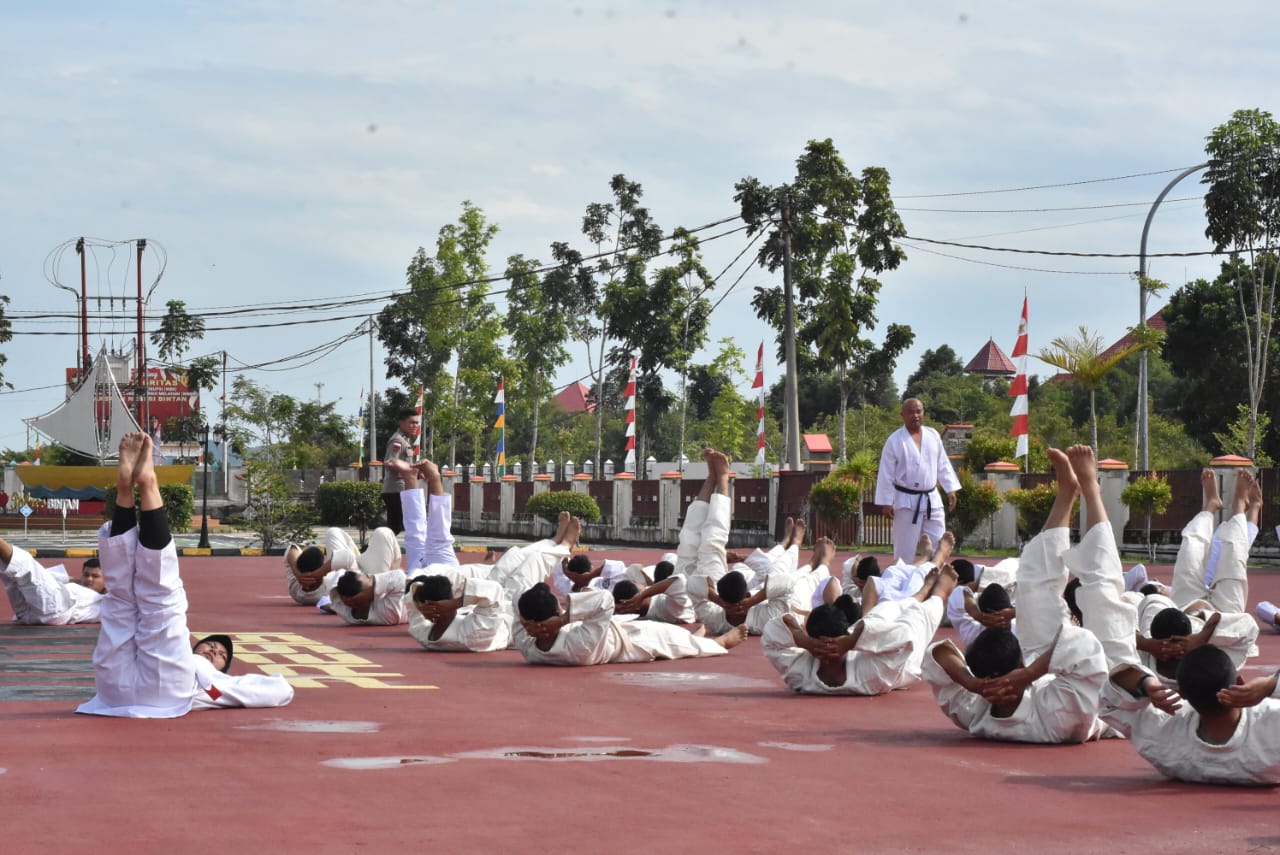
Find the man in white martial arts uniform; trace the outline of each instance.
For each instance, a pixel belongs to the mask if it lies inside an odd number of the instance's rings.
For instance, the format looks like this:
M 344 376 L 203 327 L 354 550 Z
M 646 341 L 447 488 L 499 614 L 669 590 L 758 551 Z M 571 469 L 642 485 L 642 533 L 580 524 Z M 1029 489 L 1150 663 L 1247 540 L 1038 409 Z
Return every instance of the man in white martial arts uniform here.
M 551 585 L 561 596 L 585 590 L 611 590 L 615 584 L 627 577 L 627 566 L 624 562 L 614 559 L 603 559 L 598 563 L 593 565 L 589 557 L 583 554 L 567 556 L 553 565 L 551 575 Z
M 290 542 L 286 549 L 284 557 L 286 583 L 291 597 L 299 605 L 316 606 L 326 596 L 327 590 L 324 585 L 325 578 L 329 571 L 323 550 L 315 546 L 304 548 Z
M 93 657 L 96 695 L 76 710 L 81 713 L 118 717 L 169 718 L 181 716 L 194 709 L 283 706 L 292 700 L 293 688 L 279 675 L 226 675 L 233 654 L 231 639 L 224 635 L 210 635 L 192 646 L 186 618 L 187 602 L 174 545 L 154 471 L 151 437 L 134 432 L 121 439 L 116 513 L 99 531 L 99 552 L 108 589 L 101 606 L 101 628 Z M 135 516 L 133 490 L 138 487 L 141 514 Z
M 464 576 L 440 565 L 435 565 L 433 574 L 416 576 L 409 582 L 409 590 L 405 595 L 405 605 L 409 615 L 409 634 L 427 650 L 450 652 L 489 652 L 506 649 L 511 643 L 512 636 L 513 606 L 501 585 L 489 579 Z M 405 525 L 412 525 L 409 508 L 405 505 Z
M 698 494 L 688 507 L 679 535 L 674 572 L 684 577 L 688 591 L 696 606 L 706 600 L 709 579 L 713 584 L 729 572 L 726 550 L 731 524 L 732 502 L 729 493 L 729 465 L 723 454 L 705 448 L 703 456 L 708 465 L 708 474 Z
M 674 562 L 664 558 L 651 568 L 652 579 L 641 565 L 635 564 L 628 567 L 628 577 L 618 582 L 613 589 L 615 601 L 615 614 L 635 614 L 644 619 L 670 623 L 693 623 L 697 620 L 692 599 L 689 594 L 686 581 L 683 576 L 674 572 Z
M 1106 680 L 1109 661 L 1121 661 L 1133 647 L 1134 608 L 1119 599 L 1119 590 L 1102 592 L 1121 581 L 1120 562 L 1098 484 L 1092 448 L 1075 445 L 1065 453 L 1053 448 L 1048 451 L 1057 477 L 1057 496 L 1044 528 L 1024 549 L 1018 566 L 1018 636 L 1001 626 L 983 630 L 963 655 L 951 640 L 932 645 L 922 667 L 942 709 L 958 726 L 981 738 L 1038 743 L 1083 742 L 1111 734 L 1098 718 L 1099 694 Z M 1084 614 L 1085 627 L 1072 626 L 1063 594 L 1069 570 L 1082 582 L 1077 598 Z M 1091 527 L 1076 547 L 1070 547 L 1070 516 L 1077 493 L 1083 497 Z
M 1137 643 L 1142 664 L 1167 685 L 1175 685 L 1179 661 L 1186 652 L 1209 641 L 1227 653 L 1238 671 L 1250 656 L 1257 655 L 1258 624 L 1246 610 L 1248 594 L 1247 557 L 1256 534 L 1263 501 L 1262 492 L 1252 472 L 1246 470 L 1238 472 L 1229 517 L 1213 532 L 1213 517 L 1222 507 L 1216 474 L 1206 468 L 1201 475 L 1203 509 L 1184 527 L 1175 566 L 1171 594 L 1149 594 L 1139 601 Z
M 615 615 L 613 594 L 606 590 L 587 590 L 569 595 L 567 609 L 562 611 L 553 589 L 545 583 L 540 583 L 521 595 L 518 605 L 520 619 L 513 628 L 515 645 L 529 663 L 579 666 L 713 656 L 723 654 L 746 637 L 745 629 L 740 627 L 715 639 L 704 638 L 676 625 L 637 619 L 632 615 Z
M 958 581 L 949 563 L 938 570 L 931 572 L 927 588 L 914 597 L 897 601 L 881 601 L 857 621 L 858 607 L 849 600 L 845 610 L 835 603 L 818 606 L 810 613 L 803 629 L 795 616 L 790 614 L 769 621 L 762 636 L 763 653 L 794 692 L 812 694 L 880 695 L 920 680 L 923 656 L 940 623 L 945 601 Z M 849 618 L 856 618 L 851 632 Z
M 788 613 L 803 617 L 812 609 L 814 596 L 822 580 L 831 578 L 829 565 L 834 556 L 834 546 L 829 538 L 821 538 L 816 542 L 809 565 L 790 573 L 775 571 L 766 576 L 763 586 L 753 593 L 749 591 L 745 577 L 738 571 L 731 571 L 712 584 L 708 579 L 706 593 L 707 599 L 694 607 L 696 616 L 709 632 L 719 634 L 738 626 L 745 626 L 750 634 L 759 636 L 770 621 Z
M 878 471 L 875 501 L 893 522 L 894 558 L 906 562 L 911 562 L 922 533 L 929 536 L 932 543 L 937 543 L 945 528 L 945 514 L 937 488 L 939 484 L 948 497 L 947 511 L 953 510 L 960 484 L 936 430 L 923 424 L 924 406 L 918 399 L 912 398 L 903 402 L 902 412 L 903 427 L 891 434 L 883 448 Z
M 1200 783 L 1238 785 L 1280 785 L 1280 695 L 1275 674 L 1243 682 L 1226 652 L 1209 643 L 1187 652 L 1179 667 L 1176 693 L 1142 668 L 1133 665 L 1116 669 L 1102 692 L 1101 716 L 1115 729 L 1127 737 L 1139 754 L 1166 777 Z
M 1016 609 L 1012 594 L 1016 589 L 1017 558 L 1007 558 L 990 567 L 975 564 L 965 559 L 956 559 L 952 562 L 960 582 L 947 601 L 946 620 L 955 629 L 961 649 L 966 649 L 983 629 L 993 626 L 1005 626 L 1015 632 L 1014 623 Z
M 80 580 L 71 580 L 61 567 L 45 568 L 27 551 L 0 538 L 0 578 L 12 609 L 15 623 L 29 625 L 61 625 L 98 622 L 100 605 L 105 586 L 99 563 L 95 558 L 85 561 Z

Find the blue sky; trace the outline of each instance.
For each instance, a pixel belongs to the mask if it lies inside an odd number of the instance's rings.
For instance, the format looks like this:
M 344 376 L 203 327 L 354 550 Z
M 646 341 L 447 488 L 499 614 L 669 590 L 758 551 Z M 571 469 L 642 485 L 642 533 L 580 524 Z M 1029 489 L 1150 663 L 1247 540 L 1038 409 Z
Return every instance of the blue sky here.
M 1273 49 L 1280 7 L 1262 2 L 1234 4 L 1230 20 L 1214 23 L 1201 3 L 1158 3 L 616 2 L 192 2 L 65 4 L 0 9 L 0 208 L 0 286 L 15 328 L 3 374 L 16 390 L 0 394 L 0 448 L 26 445 L 25 418 L 57 406 L 63 369 L 75 363 L 74 322 L 33 316 L 72 313 L 75 300 L 45 281 L 48 254 L 79 235 L 119 240 L 144 236 L 167 252 L 168 266 L 150 301 L 153 315 L 175 298 L 197 313 L 391 294 L 402 289 L 408 260 L 471 200 L 501 227 L 489 257 L 495 273 L 514 252 L 546 260 L 552 240 L 584 245 L 578 226 L 586 204 L 606 200 L 609 177 L 620 172 L 641 183 L 656 221 L 668 230 L 734 215 L 733 184 L 749 174 L 771 184 L 789 180 L 807 139 L 832 137 L 850 167 L 884 166 L 911 236 L 1012 248 L 1097 253 L 1136 253 L 1146 209 L 1177 170 L 1203 161 L 1204 137 L 1240 107 L 1273 109 L 1280 54 Z M 917 343 L 898 364 L 901 380 L 926 350 L 949 342 L 966 360 L 992 335 L 1007 352 L 1014 342 L 1022 294 L 1030 295 L 1032 352 L 1083 324 L 1111 341 L 1139 319 L 1134 259 L 1093 259 L 969 250 L 907 241 L 908 262 L 884 278 L 879 321 L 911 324 Z M 217 317 L 189 356 L 226 350 L 232 366 L 272 363 L 247 375 L 278 392 L 332 401 L 352 416 L 369 375 L 367 342 L 361 338 L 312 361 L 287 358 L 350 333 L 381 303 L 351 309 Z M 1173 192 L 1153 223 L 1151 253 L 1207 251 L 1199 184 L 1189 179 Z M 712 340 L 733 336 L 748 353 L 770 332 L 750 311 L 750 294 L 776 277 L 754 267 L 722 302 L 712 320 Z M 1217 271 L 1216 259 L 1153 258 L 1149 273 L 1174 285 Z M 131 269 L 98 255 L 90 283 L 120 292 Z M 718 273 L 747 240 L 735 234 L 706 245 L 707 267 Z M 584 347 L 576 344 L 561 383 L 587 373 Z M 78 288 L 75 256 L 67 256 L 60 276 Z

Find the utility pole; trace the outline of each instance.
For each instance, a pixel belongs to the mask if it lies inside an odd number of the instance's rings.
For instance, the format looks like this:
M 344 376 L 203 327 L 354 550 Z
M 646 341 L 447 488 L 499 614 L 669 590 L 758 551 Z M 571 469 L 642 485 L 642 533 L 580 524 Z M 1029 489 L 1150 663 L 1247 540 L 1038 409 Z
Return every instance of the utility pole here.
M 784 192 L 781 202 L 782 228 L 784 240 L 784 293 L 785 297 L 784 326 L 786 368 L 785 387 L 785 416 L 787 451 L 787 463 L 792 471 L 801 471 L 800 434 L 798 407 L 798 389 L 794 300 L 792 276 L 791 236 L 792 232 L 790 195 Z
M 375 322 L 373 316 L 369 316 L 368 321 L 369 358 L 370 372 L 369 414 L 370 412 L 368 443 L 369 441 L 369 453 L 368 460 L 371 462 L 377 459 L 376 444 L 376 424 L 377 420 L 375 387 L 374 382 L 374 338 Z

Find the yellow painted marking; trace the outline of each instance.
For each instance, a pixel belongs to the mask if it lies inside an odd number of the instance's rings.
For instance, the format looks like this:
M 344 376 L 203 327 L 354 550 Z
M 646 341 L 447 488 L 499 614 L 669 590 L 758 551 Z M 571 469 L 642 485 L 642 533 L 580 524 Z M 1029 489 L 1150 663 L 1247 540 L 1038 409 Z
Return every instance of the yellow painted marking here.
M 256 666 L 262 673 L 283 675 L 295 688 L 325 688 L 334 683 L 343 683 L 369 689 L 394 689 L 435 690 L 438 686 L 396 683 L 396 678 L 403 679 L 405 675 L 384 670 L 383 666 L 340 648 L 293 633 L 244 633 L 230 633 L 235 645 L 235 660 Z M 208 633 L 195 633 L 199 637 Z
M 212 548 L 186 547 L 179 550 L 179 555 L 184 556 L 196 557 L 203 556 L 212 556 Z

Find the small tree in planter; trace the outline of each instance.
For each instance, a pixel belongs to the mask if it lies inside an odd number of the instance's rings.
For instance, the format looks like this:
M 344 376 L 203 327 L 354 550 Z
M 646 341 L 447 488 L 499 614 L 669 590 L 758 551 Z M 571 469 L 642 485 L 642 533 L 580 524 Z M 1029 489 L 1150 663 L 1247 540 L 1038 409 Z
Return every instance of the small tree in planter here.
M 1154 548 L 1151 542 L 1151 518 L 1153 514 L 1161 514 L 1167 511 L 1172 501 L 1172 490 L 1166 479 L 1153 472 L 1146 476 L 1137 479 L 1122 490 L 1120 500 L 1129 510 L 1131 515 L 1135 513 L 1145 515 L 1145 537 L 1148 553 L 1148 560 L 1154 560 Z
M 957 502 L 954 510 L 948 517 L 948 525 L 955 537 L 958 546 L 1001 507 L 1003 501 L 994 483 L 990 481 L 978 481 L 968 469 L 960 469 L 957 474 L 961 487 L 957 495 Z
M 878 467 L 878 459 L 869 452 L 863 451 L 837 466 L 827 477 L 810 486 L 809 505 L 817 517 L 834 526 L 856 515 L 860 539 L 864 528 L 862 496 L 866 486 L 874 481 Z
M 1021 489 L 1010 490 L 1006 495 L 1006 499 L 1018 509 L 1018 534 L 1025 542 L 1042 530 L 1056 499 L 1057 491 L 1056 483 Z

